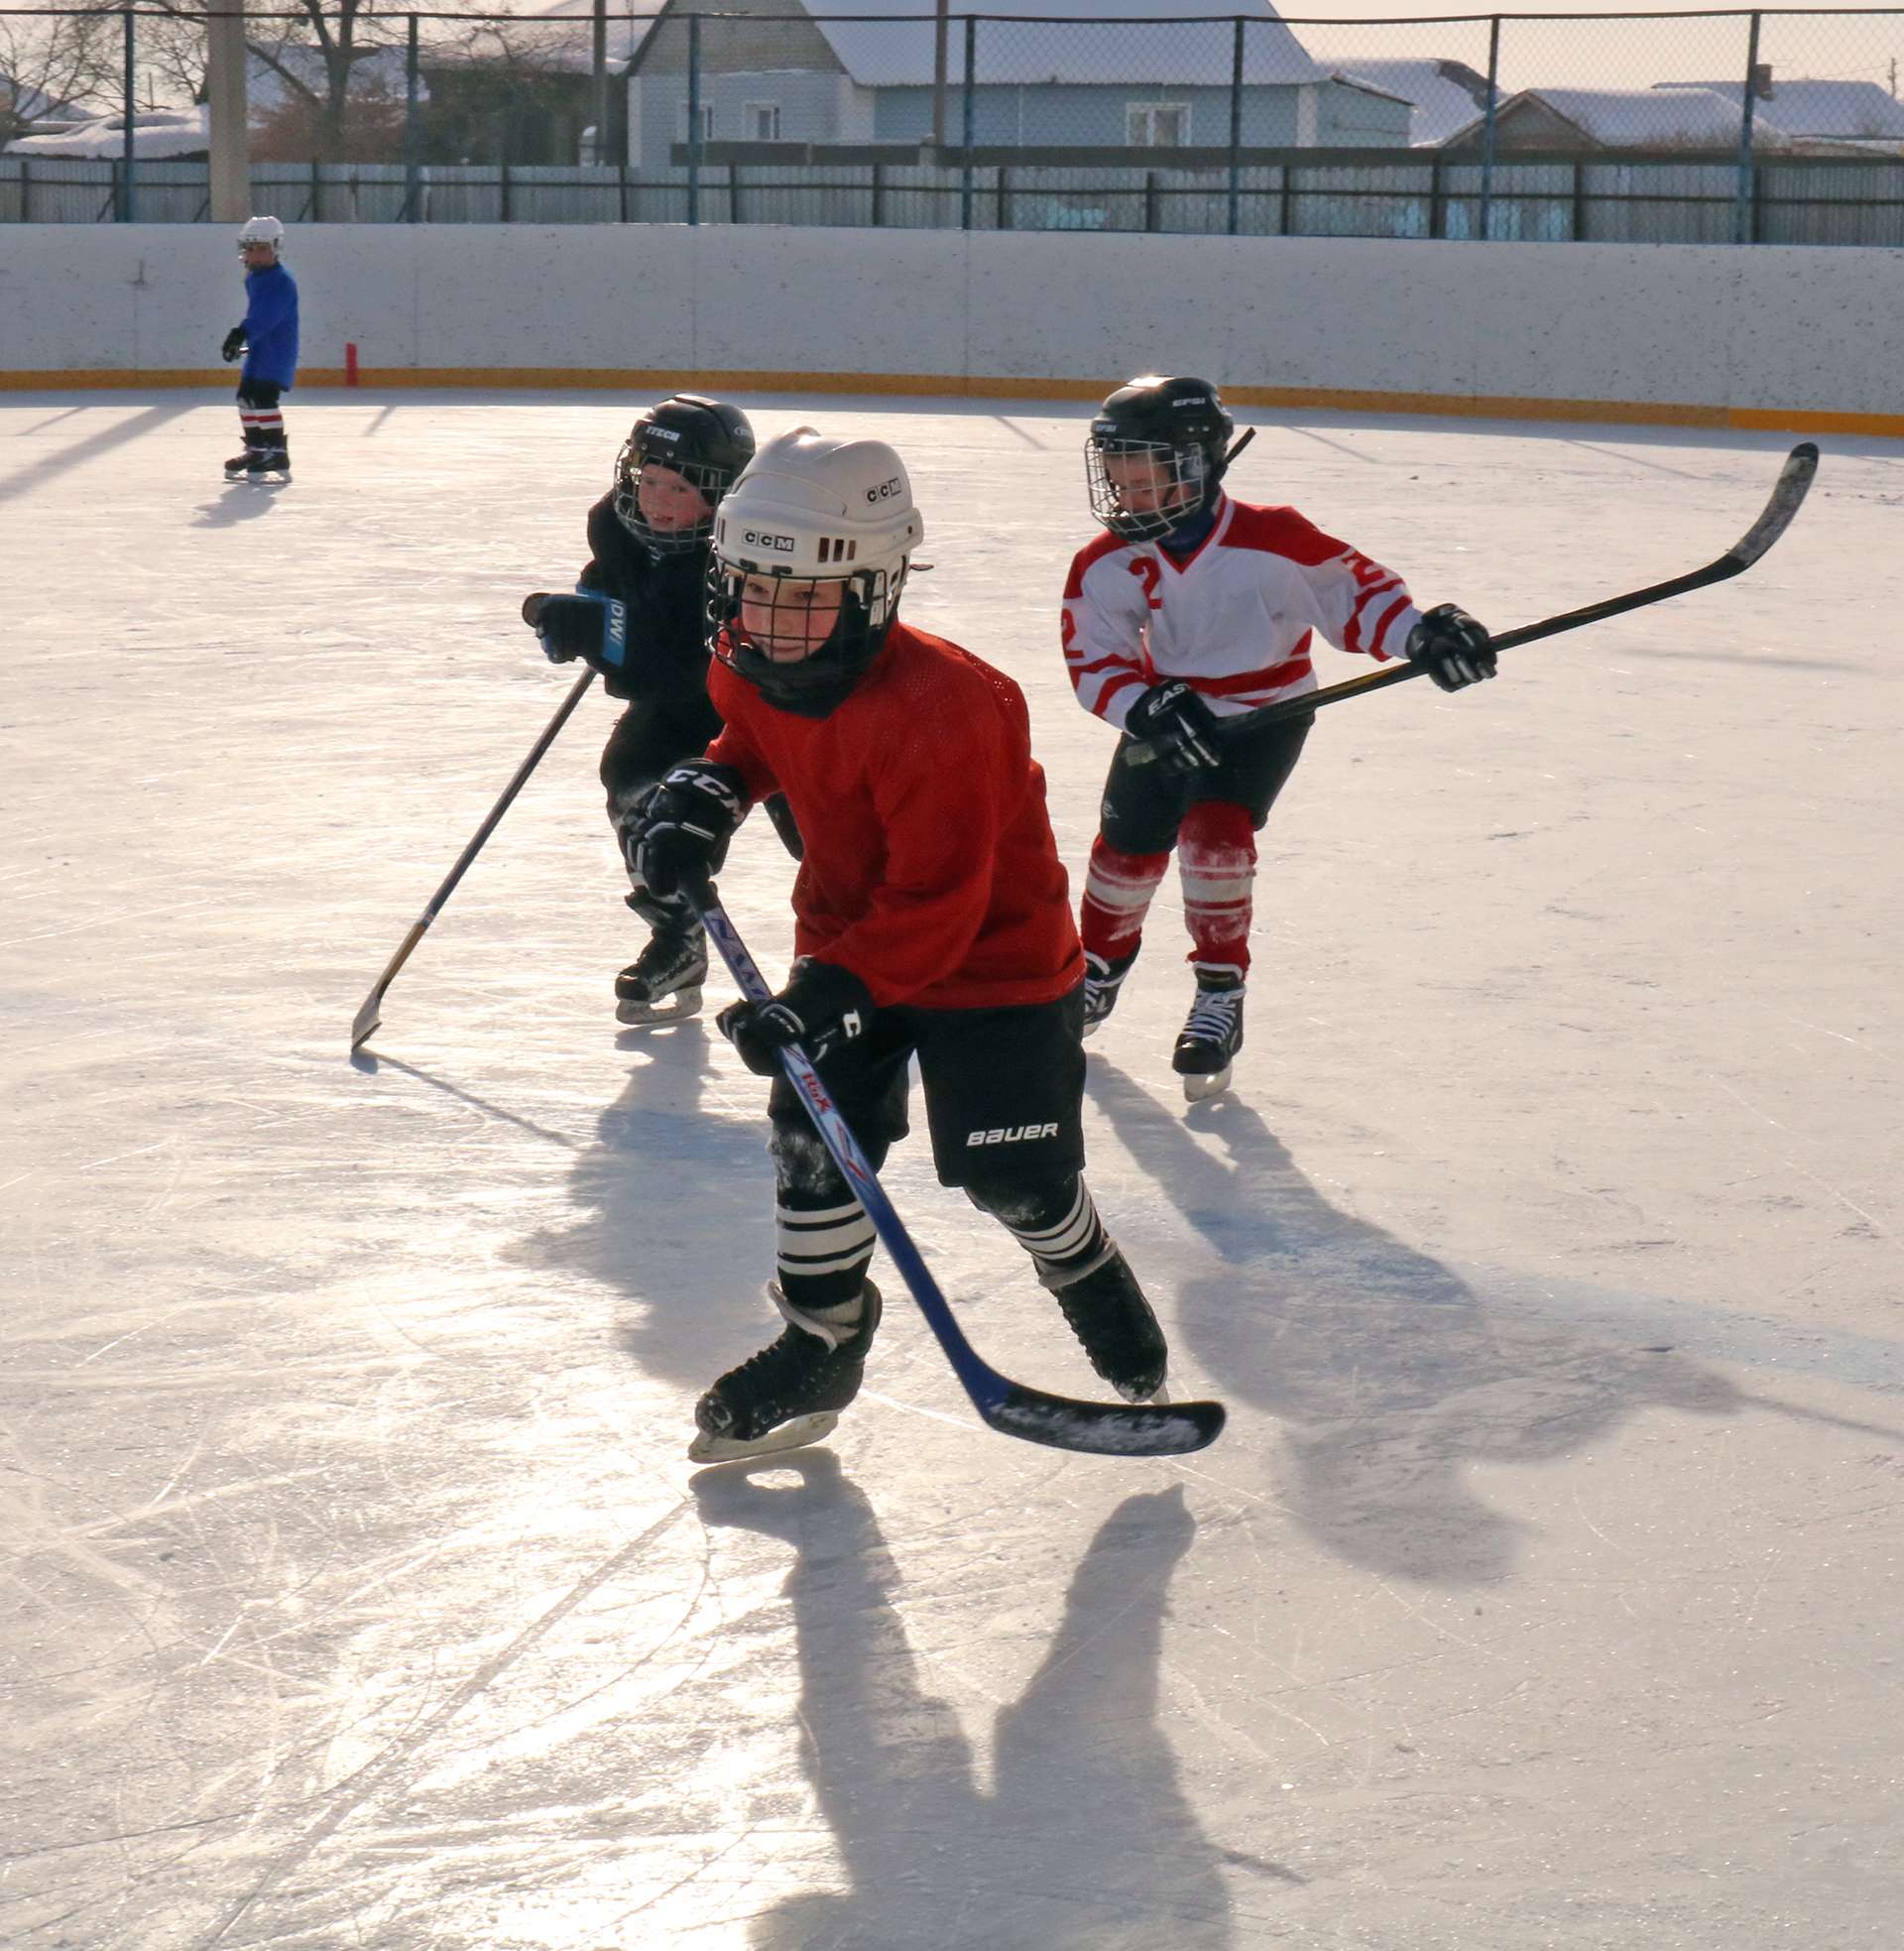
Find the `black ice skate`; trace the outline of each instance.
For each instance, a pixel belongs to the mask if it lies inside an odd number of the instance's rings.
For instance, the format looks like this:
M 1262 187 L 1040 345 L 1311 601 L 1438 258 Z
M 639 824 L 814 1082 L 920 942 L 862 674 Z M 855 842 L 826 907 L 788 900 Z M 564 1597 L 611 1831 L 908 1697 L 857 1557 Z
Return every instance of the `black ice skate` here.
M 1173 1050 L 1172 1067 L 1182 1077 L 1186 1100 L 1194 1103 L 1222 1092 L 1231 1081 L 1234 1059 L 1244 1043 L 1244 980 L 1233 971 L 1198 971 L 1197 996 Z
M 616 977 L 617 1019 L 625 1025 L 642 1025 L 678 1021 L 697 1015 L 702 1005 L 702 990 L 709 968 L 704 931 L 696 929 L 688 933 L 656 931 L 636 961 Z
M 250 471 L 250 479 L 288 485 L 292 479 L 288 448 L 265 449 L 256 458 Z
M 859 1394 L 866 1356 L 882 1317 L 882 1299 L 871 1280 L 863 1285 L 864 1311 L 857 1326 L 845 1331 L 789 1305 L 775 1282 L 767 1293 L 789 1323 L 777 1340 L 720 1379 L 697 1402 L 695 1416 L 699 1431 L 687 1452 L 692 1461 L 715 1462 L 796 1448 L 822 1440 L 837 1424 L 838 1414 Z
M 1121 1252 L 1113 1249 L 1111 1257 L 1086 1277 L 1054 1292 L 1066 1319 L 1083 1346 L 1097 1374 L 1130 1402 L 1168 1401 L 1163 1390 L 1168 1350 L 1161 1328 Z
M 1084 1017 L 1082 1035 L 1088 1038 L 1109 1016 L 1116 1006 L 1122 984 L 1136 960 L 1136 949 L 1122 957 L 1108 959 L 1088 950 L 1085 954 L 1086 974 L 1084 993 Z
M 231 481 L 249 478 L 257 470 L 262 459 L 262 450 L 249 448 L 227 459 L 223 465 L 225 479 Z

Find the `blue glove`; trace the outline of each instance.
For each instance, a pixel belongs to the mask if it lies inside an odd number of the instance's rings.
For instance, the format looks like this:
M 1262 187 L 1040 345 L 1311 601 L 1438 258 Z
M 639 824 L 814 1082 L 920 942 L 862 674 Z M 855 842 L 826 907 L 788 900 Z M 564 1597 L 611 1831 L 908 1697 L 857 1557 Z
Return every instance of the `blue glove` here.
M 247 333 L 245 325 L 241 324 L 234 327 L 226 334 L 221 346 L 221 356 L 224 362 L 231 363 L 237 360 L 247 349 Z
M 663 901 L 710 880 L 721 869 L 733 834 L 749 809 L 744 778 L 732 768 L 697 760 L 675 766 L 622 821 L 623 852 L 633 881 Z
M 802 957 L 796 962 L 785 986 L 766 1003 L 743 1001 L 731 1004 L 716 1017 L 717 1027 L 733 1043 L 748 1068 L 757 1074 L 773 1077 L 780 1072 L 779 1052 L 788 1044 L 799 1043 L 814 1064 L 861 1036 L 876 1009 L 871 993 L 854 973 L 837 965 Z
M 1496 658 L 1487 631 L 1478 621 L 1454 604 L 1442 604 L 1426 612 L 1410 633 L 1404 652 L 1409 661 L 1423 664 L 1432 679 L 1442 690 L 1451 692 L 1496 675 Z
M 1180 679 L 1168 679 L 1143 692 L 1130 707 L 1126 720 L 1126 733 L 1149 747 L 1154 758 L 1165 770 L 1182 776 L 1221 765 L 1217 728 L 1219 721 L 1203 697 L 1190 684 Z
M 627 659 L 627 611 L 623 602 L 592 591 L 569 595 L 538 592 L 526 598 L 521 609 L 525 623 L 537 632 L 549 662 L 562 665 L 579 657 L 599 671 L 620 671 Z

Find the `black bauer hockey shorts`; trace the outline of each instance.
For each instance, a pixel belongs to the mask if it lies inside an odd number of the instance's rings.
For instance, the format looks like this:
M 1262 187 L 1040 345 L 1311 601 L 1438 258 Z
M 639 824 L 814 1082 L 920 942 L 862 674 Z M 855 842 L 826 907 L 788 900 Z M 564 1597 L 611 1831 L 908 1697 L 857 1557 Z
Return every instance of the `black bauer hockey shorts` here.
M 1157 854 L 1173 849 L 1184 814 L 1193 803 L 1212 801 L 1235 803 L 1248 809 L 1253 830 L 1262 828 L 1271 806 L 1293 771 L 1315 718 L 1312 713 L 1258 730 L 1223 733 L 1221 743 L 1222 765 L 1183 776 L 1154 763 L 1133 766 L 1129 758 L 1132 740 L 1122 739 L 1112 759 L 1101 808 L 1101 831 L 1107 843 L 1127 854 Z
M 877 1167 L 889 1147 L 908 1132 L 909 1059 L 917 1056 L 937 1175 L 946 1186 L 961 1187 L 1008 1178 L 1043 1183 L 1068 1178 L 1083 1169 L 1082 1102 L 1085 1073 L 1082 985 L 1050 1003 L 1000 1009 L 936 1010 L 901 1007 L 878 1010 L 860 1038 L 829 1054 L 819 1072 L 838 1108 Z M 796 1091 L 782 1074 L 773 1081 L 769 1114 L 775 1125 L 798 1126 L 808 1117 Z

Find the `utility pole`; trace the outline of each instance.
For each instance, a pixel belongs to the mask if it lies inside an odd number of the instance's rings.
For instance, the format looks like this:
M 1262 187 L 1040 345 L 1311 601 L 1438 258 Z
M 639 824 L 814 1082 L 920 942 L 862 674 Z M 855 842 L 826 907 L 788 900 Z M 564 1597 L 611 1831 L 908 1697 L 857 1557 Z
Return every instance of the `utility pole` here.
M 207 16 L 207 90 L 209 125 L 208 162 L 211 220 L 218 223 L 241 223 L 251 214 L 247 141 L 248 102 L 244 0 L 217 0 L 217 10 Z
M 608 162 L 610 92 L 607 48 L 607 0 L 595 0 L 594 8 L 592 53 L 595 108 L 595 136 L 594 163 L 599 168 Z
M 941 150 L 946 142 L 946 94 L 948 61 L 949 0 L 936 0 L 935 22 L 932 143 Z

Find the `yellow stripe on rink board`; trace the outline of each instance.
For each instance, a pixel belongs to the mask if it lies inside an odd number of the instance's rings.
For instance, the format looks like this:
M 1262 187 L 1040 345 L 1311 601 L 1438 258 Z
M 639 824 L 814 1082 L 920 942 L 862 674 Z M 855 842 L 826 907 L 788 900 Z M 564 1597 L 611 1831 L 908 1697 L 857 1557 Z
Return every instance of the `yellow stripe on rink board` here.
M 773 393 L 1096 402 L 1124 380 L 1118 374 L 1082 379 L 750 370 L 534 368 L 530 367 L 394 368 L 362 367 L 355 391 L 429 389 L 597 391 L 649 395 L 681 390 L 747 396 Z M 1904 437 L 1904 415 L 1515 396 L 1469 396 L 1311 388 L 1260 387 L 1223 384 L 1224 401 L 1233 407 L 1470 419 L 1516 420 Z M 236 381 L 215 372 L 188 369 L 119 370 L 0 370 L 0 392 L 199 388 L 230 392 Z M 342 368 L 303 368 L 295 392 L 347 386 Z

